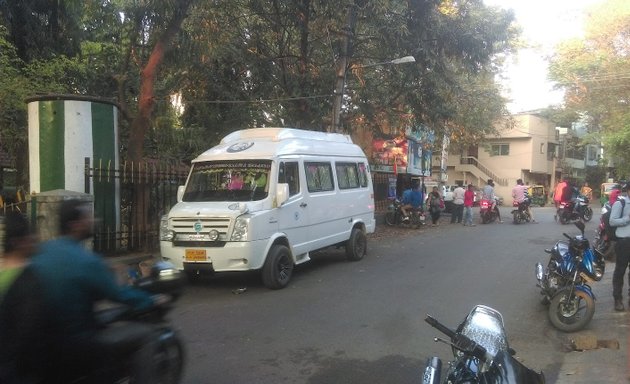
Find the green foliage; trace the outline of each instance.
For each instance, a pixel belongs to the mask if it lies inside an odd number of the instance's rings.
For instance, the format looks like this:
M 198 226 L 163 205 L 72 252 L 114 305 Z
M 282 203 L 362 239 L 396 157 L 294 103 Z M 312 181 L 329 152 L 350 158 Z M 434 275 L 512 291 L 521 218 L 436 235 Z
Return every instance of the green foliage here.
M 627 174 L 630 166 L 630 153 L 627 149 L 630 142 L 630 114 L 628 92 L 630 85 L 630 61 L 627 57 L 630 53 L 630 3 L 623 0 L 608 0 L 593 8 L 589 15 L 586 26 L 587 31 L 584 39 L 575 39 L 564 42 L 557 47 L 550 69 L 550 78 L 559 84 L 565 91 L 565 102 L 567 110 L 586 115 L 590 132 L 600 132 L 605 148 L 605 156 L 609 159 L 613 159 L 622 172 Z
M 477 143 L 483 135 L 491 132 L 496 119 L 507 112 L 495 80 L 503 56 L 513 48 L 517 34 L 511 13 L 484 5 L 482 1 L 426 0 L 417 1 L 389 0 L 273 0 L 196 0 L 159 67 L 152 86 L 155 106 L 150 117 L 144 148 L 146 155 L 189 160 L 232 130 L 255 126 L 289 126 L 317 130 L 330 128 L 335 78 L 346 38 L 350 34 L 342 123 L 347 130 L 396 131 L 411 126 L 427 125 L 435 129 L 438 137 L 447 132 L 455 144 Z M 63 2 L 24 0 L 24 9 L 16 9 L 14 2 L 2 2 L 1 15 L 17 14 L 22 25 L 6 17 L 1 22 L 8 28 L 0 50 L 1 69 L 0 95 L 20 94 L 20 102 L 1 100 L 12 105 L 0 109 L 0 135 L 5 136 L 10 122 L 25 137 L 25 97 L 38 93 L 76 93 L 117 99 L 121 107 L 121 133 L 124 147 L 138 109 L 143 71 L 160 37 L 166 32 L 182 1 L 172 0 L 71 0 Z M 382 64 L 391 60 L 412 54 L 417 62 L 397 65 Z M 172 95 L 178 95 L 184 108 L 182 114 L 171 101 Z

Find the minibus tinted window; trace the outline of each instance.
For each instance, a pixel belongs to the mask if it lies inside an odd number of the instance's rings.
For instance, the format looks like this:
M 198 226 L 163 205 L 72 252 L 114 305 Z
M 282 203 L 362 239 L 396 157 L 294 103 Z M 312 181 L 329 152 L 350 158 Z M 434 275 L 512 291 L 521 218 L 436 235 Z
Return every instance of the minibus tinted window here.
M 335 167 L 336 169 L 338 184 L 340 189 L 359 188 L 359 180 L 356 163 L 336 163 Z
M 271 166 L 271 160 L 239 160 L 235 161 L 218 161 L 194 163 L 183 197 L 183 201 L 192 202 L 235 201 L 250 201 L 261 200 L 267 197 L 269 185 L 268 183 Z
M 305 162 L 307 186 L 309 192 L 317 192 L 334 190 L 334 188 L 331 163 L 325 162 Z

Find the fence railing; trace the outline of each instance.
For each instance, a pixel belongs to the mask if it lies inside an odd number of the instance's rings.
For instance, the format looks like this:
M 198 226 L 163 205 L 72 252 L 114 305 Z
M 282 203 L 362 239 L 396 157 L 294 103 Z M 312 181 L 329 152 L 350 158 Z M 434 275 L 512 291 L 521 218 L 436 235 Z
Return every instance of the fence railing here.
M 111 168 L 109 162 L 97 161 L 91 166 L 89 158 L 86 158 L 85 171 L 85 192 L 94 195 L 95 218 L 100 219 L 95 232 L 94 241 L 94 251 L 106 254 L 137 252 L 151 252 L 159 249 L 159 233 L 160 219 L 176 202 L 178 187 L 184 184 L 190 167 L 183 164 L 167 164 L 155 162 L 144 162 L 140 163 L 124 162 L 117 168 Z

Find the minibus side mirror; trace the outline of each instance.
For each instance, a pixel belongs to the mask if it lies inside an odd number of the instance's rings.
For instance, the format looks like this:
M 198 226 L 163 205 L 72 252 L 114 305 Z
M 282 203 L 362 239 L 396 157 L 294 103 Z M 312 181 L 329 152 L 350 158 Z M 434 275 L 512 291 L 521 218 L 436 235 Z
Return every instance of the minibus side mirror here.
M 282 206 L 282 204 L 288 200 L 289 196 L 289 184 L 287 183 L 278 183 L 277 187 L 276 198 L 276 202 L 278 207 Z
M 177 202 L 182 202 L 184 193 L 185 191 L 185 186 L 183 185 L 179 186 L 178 185 L 177 194 Z

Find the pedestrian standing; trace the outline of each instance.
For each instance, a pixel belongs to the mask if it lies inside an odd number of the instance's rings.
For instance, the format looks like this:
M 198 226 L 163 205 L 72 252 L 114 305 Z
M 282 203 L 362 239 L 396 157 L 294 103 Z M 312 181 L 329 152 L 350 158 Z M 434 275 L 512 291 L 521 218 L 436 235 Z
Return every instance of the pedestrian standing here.
M 617 311 L 624 311 L 624 307 L 622 298 L 622 294 L 624 275 L 630 261 L 630 199 L 628 196 L 628 190 L 629 184 L 627 183 L 621 186 L 621 196 L 612 205 L 609 222 L 612 227 L 616 227 L 615 232 L 617 239 L 615 246 L 616 259 L 615 262 L 615 268 L 613 274 L 613 287 L 614 309 Z
M 476 226 L 473 222 L 473 209 L 475 194 L 472 184 L 468 184 L 468 187 L 464 194 L 464 226 Z
M 441 213 L 441 196 L 438 191 L 438 187 L 434 186 L 432 190 L 429 194 L 428 200 L 429 204 L 429 208 L 432 221 L 432 226 L 439 226 L 439 220 Z
M 451 223 L 462 223 L 463 214 L 464 206 L 464 200 L 465 190 L 462 186 L 463 182 L 458 182 L 457 186 L 453 192 L 453 209 L 451 215 Z

